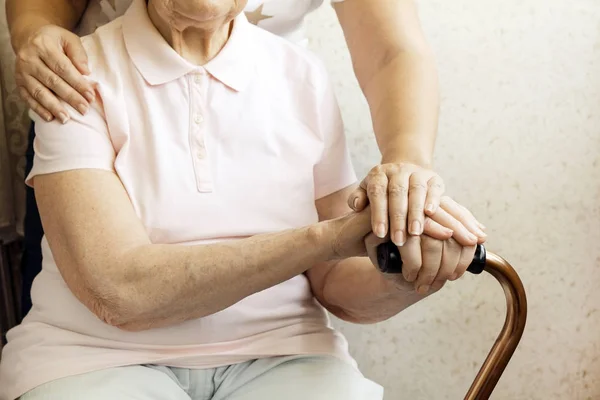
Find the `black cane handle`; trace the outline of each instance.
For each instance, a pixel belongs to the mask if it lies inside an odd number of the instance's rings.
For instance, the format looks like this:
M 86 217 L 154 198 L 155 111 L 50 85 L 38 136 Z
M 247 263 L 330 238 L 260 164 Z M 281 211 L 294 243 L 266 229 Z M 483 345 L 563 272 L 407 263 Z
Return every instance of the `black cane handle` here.
M 397 274 L 402 273 L 402 260 L 398 248 L 392 241 L 378 245 L 377 252 L 377 258 L 380 271 L 384 273 Z M 478 243 L 472 263 L 468 267 L 467 271 L 474 274 L 479 274 L 484 270 L 486 263 L 486 250 L 484 246 Z

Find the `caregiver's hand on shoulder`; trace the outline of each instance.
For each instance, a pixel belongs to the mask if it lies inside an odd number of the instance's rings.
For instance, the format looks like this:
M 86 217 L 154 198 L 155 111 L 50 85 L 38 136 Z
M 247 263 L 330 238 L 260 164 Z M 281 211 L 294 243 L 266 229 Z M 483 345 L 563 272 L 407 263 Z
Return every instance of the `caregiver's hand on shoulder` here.
M 408 163 L 389 163 L 375 166 L 362 181 L 359 187 L 349 196 L 348 203 L 353 210 L 360 211 L 370 203 L 372 210 L 372 230 L 378 237 L 382 238 L 389 234 L 394 244 L 401 246 L 412 236 L 426 234 L 436 239 L 443 240 L 453 237 L 460 245 L 472 245 L 485 239 L 484 226 L 465 208 L 448 197 L 442 196 L 445 190 L 442 178 L 432 170 Z M 426 219 L 427 215 L 432 219 Z
M 441 289 L 448 280 L 453 281 L 463 276 L 472 261 L 476 250 L 476 246 L 461 246 L 455 239 L 438 240 L 426 235 L 408 237 L 406 243 L 399 249 L 403 264 L 402 269 L 402 274 L 384 274 L 386 278 L 392 280 L 398 289 L 408 291 L 416 291 L 421 296 Z M 377 246 L 389 240 L 388 238 L 379 238 L 372 233 L 365 238 L 365 246 L 371 262 L 377 266 Z
M 82 114 L 86 113 L 95 96 L 93 86 L 82 76 L 89 73 L 86 53 L 78 36 L 62 28 L 52 25 L 46 25 L 39 29 L 28 37 L 17 50 L 16 67 L 16 81 L 20 95 L 28 104 L 30 108 L 46 121 L 50 121 L 56 117 L 64 124 L 69 120 L 67 111 L 60 101 L 66 102 Z

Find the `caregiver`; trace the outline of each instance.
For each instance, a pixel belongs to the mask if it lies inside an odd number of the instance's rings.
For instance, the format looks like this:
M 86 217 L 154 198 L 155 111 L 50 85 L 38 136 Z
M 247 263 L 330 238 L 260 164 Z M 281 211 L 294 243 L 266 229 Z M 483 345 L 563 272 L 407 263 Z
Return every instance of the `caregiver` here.
M 382 155 L 381 164 L 374 167 L 349 198 L 349 204 L 356 212 L 364 209 L 369 201 L 372 206 L 372 227 L 375 234 L 383 238 L 389 232 L 392 240 L 398 245 L 403 244 L 409 235 L 427 234 L 443 241 L 451 235 L 462 245 L 470 245 L 485 236 L 480 225 L 468 211 L 453 202 L 445 207 L 450 213 L 438 207 L 444 188 L 443 181 L 431 168 L 438 117 L 438 85 L 433 56 L 421 30 L 413 0 L 348 0 L 333 3 L 350 51 L 356 76 L 370 107 L 376 139 Z M 128 0 L 6 0 L 7 14 L 13 47 L 17 55 L 16 78 L 20 93 L 34 111 L 47 121 L 57 118 L 65 124 L 69 118 L 60 98 L 85 115 L 93 98 L 92 86 L 82 75 L 88 74 L 87 56 L 78 36 L 69 31 L 74 30 L 80 35 L 89 34 L 99 26 L 123 14 L 132 1 Z M 263 3 L 250 0 L 245 10 L 250 22 L 299 44 L 307 42 L 302 25 L 305 15 L 320 6 L 323 0 L 273 0 Z M 23 262 L 24 290 L 23 308 L 26 314 L 31 304 L 29 296 L 31 282 L 41 268 L 41 254 L 40 243 L 43 233 L 32 188 L 28 188 L 25 228 L 26 241 Z M 437 211 L 444 214 L 440 219 L 447 229 L 424 217 Z M 31 169 L 33 154 L 32 142 L 35 134 L 31 127 L 27 169 Z

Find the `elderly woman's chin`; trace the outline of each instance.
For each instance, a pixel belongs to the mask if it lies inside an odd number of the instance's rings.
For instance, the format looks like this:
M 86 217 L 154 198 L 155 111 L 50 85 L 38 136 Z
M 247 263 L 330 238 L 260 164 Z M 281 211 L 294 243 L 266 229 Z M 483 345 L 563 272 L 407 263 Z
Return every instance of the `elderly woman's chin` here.
M 247 3 L 247 0 L 148 0 L 148 5 L 155 7 L 156 11 L 171 24 L 174 28 L 182 30 L 188 27 L 204 28 L 217 28 L 221 25 L 230 21 L 242 12 Z

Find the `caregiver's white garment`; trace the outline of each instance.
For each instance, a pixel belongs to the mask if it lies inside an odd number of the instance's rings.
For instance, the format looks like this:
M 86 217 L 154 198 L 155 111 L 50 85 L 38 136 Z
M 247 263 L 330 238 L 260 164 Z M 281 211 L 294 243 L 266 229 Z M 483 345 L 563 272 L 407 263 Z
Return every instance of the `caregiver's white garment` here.
M 203 68 L 189 64 L 170 47 L 148 19 L 144 0 L 135 0 L 126 14 L 84 39 L 93 79 L 98 82 L 98 98 L 86 117 L 72 111 L 70 123 L 45 122 L 36 117 L 36 156 L 29 182 L 36 175 L 86 168 L 116 171 L 153 243 L 185 245 L 232 239 L 304 226 L 318 221 L 314 200 L 353 184 L 356 180 L 347 150 L 339 111 L 324 66 L 306 50 L 248 23 L 242 13 L 235 21 L 230 39 L 218 56 Z M 307 277 L 302 275 L 251 296 L 218 313 L 177 325 L 139 332 L 126 332 L 102 322 L 75 298 L 63 280 L 44 239 L 42 271 L 34 281 L 32 292 L 33 307 L 22 324 L 9 332 L 0 370 L 0 399 L 12 399 L 37 386 L 62 377 L 124 365 L 157 364 L 185 368 L 213 368 L 258 358 L 295 354 L 317 354 L 333 356 L 354 366 L 344 338 L 330 327 L 326 311 L 314 300 Z

